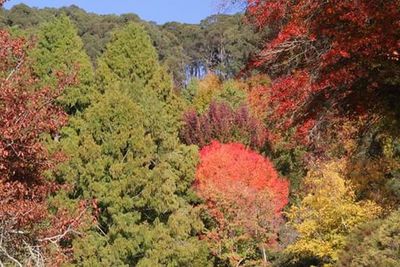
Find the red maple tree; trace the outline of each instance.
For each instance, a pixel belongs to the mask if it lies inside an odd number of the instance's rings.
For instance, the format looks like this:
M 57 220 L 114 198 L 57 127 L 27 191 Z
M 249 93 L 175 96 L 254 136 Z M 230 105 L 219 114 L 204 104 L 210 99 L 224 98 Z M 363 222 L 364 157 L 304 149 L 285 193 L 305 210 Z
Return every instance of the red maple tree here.
M 224 245 L 229 262 L 236 264 L 247 257 L 246 252 L 250 251 L 248 243 L 253 243 L 260 248 L 265 260 L 265 249 L 275 243 L 277 229 L 281 220 L 281 211 L 288 202 L 288 182 L 280 178 L 269 160 L 237 143 L 222 144 L 215 141 L 203 148 L 200 152 L 201 161 L 197 169 L 194 187 L 196 191 L 205 201 L 206 208 L 211 216 L 217 222 L 217 227 L 205 236 L 211 243 L 211 247 L 215 247 L 215 253 L 219 254 L 219 248 Z M 237 239 L 237 244 L 242 243 L 248 244 L 241 246 L 230 246 L 232 239 Z M 246 247 L 245 251 L 239 251 L 242 247 Z
M 51 169 L 64 158 L 59 154 L 50 155 L 41 141 L 43 134 L 55 134 L 67 121 L 67 117 L 63 110 L 55 103 L 56 99 L 65 87 L 75 82 L 75 77 L 59 75 L 59 84 L 57 88 L 38 88 L 37 81 L 32 74 L 26 54 L 29 44 L 23 38 L 12 38 L 7 31 L 1 30 L 0 35 L 0 177 L 0 240 L 0 260 L 19 265 L 39 264 L 42 258 L 39 254 L 40 247 L 39 242 L 43 244 L 56 241 L 64 236 L 61 232 L 76 221 L 61 210 L 57 219 L 50 217 L 46 200 L 49 195 L 59 189 L 59 185 L 44 178 L 44 172 Z M 43 227 L 45 221 L 51 222 L 49 226 Z M 52 238 L 48 236 L 58 236 Z M 32 258 L 34 254 L 37 258 Z
M 248 19 L 260 29 L 269 29 L 269 35 L 265 41 L 264 49 L 250 64 L 250 68 L 258 68 L 272 76 L 273 82 L 269 89 L 271 104 L 275 108 L 274 119 L 283 125 L 292 125 L 305 122 L 302 126 L 302 134 L 313 128 L 324 125 L 323 121 L 331 120 L 330 116 L 359 116 L 375 108 L 383 97 L 397 88 L 399 83 L 397 78 L 400 70 L 399 58 L 400 54 L 400 2 L 395 0 L 386 1 L 382 0 L 339 1 L 305 0 L 294 1 L 274 0 L 246 0 Z

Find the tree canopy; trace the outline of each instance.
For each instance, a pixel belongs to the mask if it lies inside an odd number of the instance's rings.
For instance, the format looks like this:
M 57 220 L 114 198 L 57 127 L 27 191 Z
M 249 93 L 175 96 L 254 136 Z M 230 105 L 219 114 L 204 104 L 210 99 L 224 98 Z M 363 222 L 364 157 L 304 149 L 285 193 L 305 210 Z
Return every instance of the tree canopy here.
M 400 80 L 399 1 L 243 0 L 220 1 L 226 8 L 234 3 L 244 11 L 233 15 L 222 14 L 211 15 L 197 24 L 170 22 L 161 25 L 143 20 L 135 14 L 103 15 L 87 12 L 77 6 L 57 8 L 33 8 L 22 3 L 3 9 L 4 0 L 0 0 L 0 266 L 186 266 L 190 267 L 271 266 L 289 267 L 300 266 L 398 266 L 400 262 L 399 245 L 400 165 L 400 111 L 398 86 Z
M 99 63 L 97 72 L 98 90 L 95 97 L 96 101 L 77 120 L 77 131 L 65 132 L 66 136 L 62 142 L 72 154 L 69 162 L 61 168 L 58 174 L 71 181 L 75 181 L 74 198 L 95 199 L 98 206 L 98 222 L 87 231 L 85 236 L 74 241 L 75 252 L 73 262 L 79 265 L 87 266 L 96 265 L 101 266 L 120 265 L 153 266 L 169 264 L 173 266 L 180 266 L 199 261 L 198 266 L 207 264 L 207 248 L 193 235 L 201 230 L 202 224 L 195 209 L 191 206 L 185 196 L 189 195 L 197 160 L 195 148 L 182 145 L 178 143 L 176 123 L 172 121 L 174 114 L 168 112 L 169 99 L 173 96 L 172 84 L 164 81 L 155 50 L 143 28 L 137 24 L 130 24 L 115 33 Z

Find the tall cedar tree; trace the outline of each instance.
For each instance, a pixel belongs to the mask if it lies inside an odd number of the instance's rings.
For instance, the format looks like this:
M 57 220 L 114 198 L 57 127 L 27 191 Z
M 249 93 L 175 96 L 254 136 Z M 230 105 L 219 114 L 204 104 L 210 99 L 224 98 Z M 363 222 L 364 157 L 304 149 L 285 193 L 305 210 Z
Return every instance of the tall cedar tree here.
M 190 147 L 179 144 L 177 136 L 180 100 L 173 93 L 172 80 L 162 69 L 158 63 L 156 52 L 143 28 L 136 24 L 131 24 L 115 33 L 105 52 L 98 62 L 97 81 L 99 91 L 93 96 L 95 100 L 89 108 L 85 110 L 81 118 L 75 118 L 72 127 L 65 130 L 61 141 L 72 160 L 59 169 L 57 176 L 68 181 L 75 181 L 75 192 L 69 195 L 70 199 L 95 199 L 98 206 L 98 223 L 86 231 L 84 236 L 75 240 L 73 246 L 75 256 L 73 264 L 90 266 L 207 266 L 208 250 L 195 235 L 203 228 L 198 213 L 188 202 L 197 160 L 197 151 L 195 147 Z
M 60 17 L 54 18 L 40 27 L 37 36 L 37 44 L 30 54 L 30 57 L 36 62 L 33 68 L 34 73 L 40 80 L 44 84 L 52 84 L 56 83 L 56 78 L 54 74 L 58 71 L 65 73 L 77 72 L 78 83 L 67 88 L 60 99 L 62 105 L 70 115 L 82 110 L 89 105 L 89 101 L 90 91 L 93 87 L 94 75 L 90 60 L 84 50 L 82 42 L 78 35 L 77 30 L 67 16 L 61 15 Z

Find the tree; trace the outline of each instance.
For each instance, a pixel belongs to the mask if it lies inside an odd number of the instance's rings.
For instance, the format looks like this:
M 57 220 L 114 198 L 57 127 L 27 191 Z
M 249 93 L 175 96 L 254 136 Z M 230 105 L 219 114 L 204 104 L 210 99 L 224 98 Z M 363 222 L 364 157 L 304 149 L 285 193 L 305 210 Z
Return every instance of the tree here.
M 66 122 L 66 114 L 54 103 L 65 87 L 74 82 L 74 77 L 59 74 L 59 79 L 55 88 L 43 87 L 39 89 L 38 82 L 31 73 L 32 66 L 28 65 L 27 50 L 30 45 L 21 38 L 12 38 L 8 32 L 0 30 L 0 112 L 1 116 L 0 125 L 0 168 L 1 172 L 0 181 L 0 263 L 7 265 L 30 265 L 55 264 L 60 259 L 54 255 L 49 256 L 47 244 L 51 242 L 55 244 L 67 240 L 69 236 L 78 225 L 78 220 L 74 217 L 79 215 L 60 212 L 56 214 L 49 212 L 46 200 L 48 196 L 56 192 L 62 185 L 46 178 L 45 174 L 64 158 L 59 154 L 50 154 L 42 142 L 43 135 L 55 135 Z
M 218 76 L 212 73 L 206 75 L 201 79 L 196 82 L 196 90 L 191 102 L 196 109 L 200 112 L 204 112 L 208 107 L 215 97 L 217 95 L 221 92 L 222 88 L 222 83 Z
M 181 129 L 180 134 L 181 140 L 187 144 L 194 144 L 200 147 L 200 148 L 210 144 L 213 140 L 217 140 L 223 143 L 236 142 L 242 143 L 254 149 L 263 150 L 268 144 L 268 133 L 262 122 L 261 122 L 252 116 L 248 108 L 245 106 L 235 109 L 231 108 L 227 103 L 214 101 L 204 113 L 199 115 L 196 111 L 190 110 L 184 114 L 184 123 Z
M 342 162 L 330 162 L 311 170 L 303 180 L 304 193 L 300 203 L 291 207 L 287 214 L 290 224 L 298 234 L 297 240 L 286 248 L 286 252 L 294 256 L 295 262 L 305 259 L 313 258 L 317 260 L 321 263 L 329 264 L 336 263 L 339 258 L 338 253 L 344 248 L 348 234 L 361 224 L 377 217 L 381 212 L 381 208 L 373 202 L 369 201 L 357 201 L 355 193 L 351 183 L 343 178 L 344 168 L 345 164 Z
M 160 63 L 166 66 L 169 72 L 173 76 L 174 82 L 176 88 L 183 88 L 185 84 L 186 78 L 185 71 L 188 57 L 184 50 L 180 39 L 173 33 L 166 30 L 162 27 L 154 23 L 150 22 L 142 22 L 151 39 L 155 48 L 157 50 Z
M 0 26 L 1 28 L 5 28 L 7 24 L 6 18 L 7 12 L 5 9 L 1 7 L 1 3 L 0 5 Z
M 162 138 L 166 135 L 171 134 L 171 132 L 165 133 L 166 128 L 177 132 L 184 106 L 183 100 L 174 92 L 172 77 L 168 75 L 166 70 L 159 64 L 155 48 L 152 46 L 151 41 L 143 26 L 135 23 L 132 23 L 126 26 L 125 31 L 120 30 L 115 32 L 111 42 L 107 47 L 107 49 L 98 62 L 97 79 L 100 85 L 100 92 L 109 87 L 132 87 L 128 92 L 141 106 L 149 119 L 154 121 L 147 126 L 157 132 L 152 132 L 154 138 Z M 157 125 L 162 122 L 166 125 Z
M 247 104 L 247 93 L 243 85 L 240 81 L 234 80 L 227 80 L 223 81 L 219 79 L 217 75 L 210 72 L 201 79 L 192 79 L 186 88 L 182 92 L 183 96 L 188 100 L 189 104 L 193 106 L 198 112 L 203 113 L 209 106 L 212 101 L 225 102 L 234 108 L 238 108 Z
M 75 118 L 72 127 L 63 131 L 61 140 L 71 159 L 68 163 L 61 166 L 56 174 L 57 178 L 75 182 L 75 188 L 72 194 L 61 196 L 72 201 L 76 199 L 95 200 L 97 205 L 98 222 L 85 231 L 85 235 L 73 241 L 74 257 L 73 264 L 85 266 L 108 266 L 112 265 L 125 266 L 208 266 L 208 250 L 196 235 L 203 227 L 197 211 L 189 204 L 197 157 L 196 148 L 179 144 L 177 136 L 177 123 L 179 116 L 175 115 L 177 107 L 174 101 L 171 79 L 162 70 L 157 60 L 157 56 L 149 38 L 141 26 L 137 24 L 131 24 L 116 32 L 99 62 L 97 77 L 99 91 L 95 95 L 93 104 L 85 110 L 81 118 Z
M 248 19 L 261 29 L 268 28 L 270 33 L 265 39 L 265 47 L 250 65 L 266 72 L 272 76 L 274 80 L 270 89 L 272 96 L 271 100 L 276 109 L 275 115 L 279 122 L 303 125 L 303 131 L 311 137 L 316 136 L 315 132 L 325 128 L 334 116 L 359 116 L 375 110 L 383 104 L 385 97 L 399 85 L 398 27 L 391 27 L 398 24 L 400 6 L 398 1 L 322 1 L 318 0 L 308 1 L 271 1 L 247 0 Z
M 204 39 L 204 43 L 201 52 L 202 58 L 207 70 L 218 75 L 223 78 L 232 78 L 240 72 L 245 65 L 250 59 L 252 55 L 258 52 L 258 46 L 260 41 L 259 36 L 253 33 L 252 25 L 245 22 L 243 14 L 229 15 L 218 14 L 220 15 L 212 15 L 201 21 L 200 25 Z
M 22 29 L 26 29 L 32 27 L 37 27 L 40 23 L 44 21 L 44 18 L 43 18 L 38 10 L 30 7 L 24 4 L 19 4 L 14 6 L 8 11 L 7 16 L 7 22 L 8 26 L 21 28 Z
M 223 78 L 232 78 L 239 73 L 242 67 L 247 61 L 258 49 L 260 36 L 255 34 L 252 29 L 251 25 L 245 23 L 243 14 L 237 14 L 235 15 L 215 15 L 205 18 L 199 25 L 187 24 L 183 24 L 175 22 L 171 22 L 161 26 L 164 31 L 171 33 L 178 39 L 183 49 L 185 57 L 185 73 L 188 78 L 202 78 L 205 74 L 214 73 Z
M 387 218 L 366 223 L 357 229 L 347 238 L 347 242 L 345 247 L 341 252 L 338 266 L 375 266 L 379 267 L 388 266 L 398 266 L 400 263 L 400 256 L 399 252 L 400 244 L 400 213 L 397 210 L 387 217 Z
M 227 80 L 222 83 L 222 90 L 218 91 L 214 98 L 216 101 L 221 102 L 225 102 L 235 109 L 239 108 L 239 107 L 247 105 L 248 100 L 247 91 L 245 91 L 244 87 L 242 82 L 235 80 Z
M 209 242 L 213 252 L 219 259 L 232 265 L 237 266 L 243 263 L 248 264 L 257 262 L 265 265 L 267 261 L 266 248 L 275 245 L 277 230 L 281 221 L 281 211 L 288 202 L 288 182 L 280 178 L 269 160 L 237 143 L 225 144 L 214 142 L 200 151 L 200 163 L 197 169 L 194 187 L 196 191 L 205 202 L 205 207 L 215 224 L 209 231 L 205 233 L 205 237 Z
M 41 26 L 37 36 L 38 42 L 30 55 L 34 62 L 33 70 L 35 74 L 40 80 L 42 84 L 52 84 L 56 83 L 55 73 L 58 71 L 65 73 L 77 72 L 77 78 L 79 83 L 66 89 L 60 100 L 61 104 L 69 114 L 80 112 L 90 104 L 89 94 L 93 87 L 94 77 L 93 70 L 89 58 L 84 51 L 83 44 L 77 33 L 77 30 L 70 20 L 64 15 L 60 16 Z
M 77 28 L 78 34 L 83 41 L 84 47 L 91 60 L 93 65 L 96 65 L 97 60 L 105 49 L 107 44 L 111 39 L 113 30 L 124 26 L 129 22 L 133 21 L 137 22 L 141 20 L 136 14 L 123 14 L 119 16 L 115 15 L 100 15 L 92 13 L 89 13 L 75 5 L 72 5 L 68 7 L 63 7 L 55 10 L 58 16 L 62 14 L 67 15 Z
M 106 87 L 127 81 L 134 83 L 140 83 L 144 86 L 153 81 L 159 70 L 159 63 L 158 63 L 156 51 L 152 45 L 149 37 L 144 31 L 142 27 L 132 23 L 126 26 L 126 30 L 115 31 L 112 39 L 107 48 L 106 53 L 99 59 L 98 66 L 97 75 L 102 85 Z M 131 39 L 129 43 L 125 41 Z

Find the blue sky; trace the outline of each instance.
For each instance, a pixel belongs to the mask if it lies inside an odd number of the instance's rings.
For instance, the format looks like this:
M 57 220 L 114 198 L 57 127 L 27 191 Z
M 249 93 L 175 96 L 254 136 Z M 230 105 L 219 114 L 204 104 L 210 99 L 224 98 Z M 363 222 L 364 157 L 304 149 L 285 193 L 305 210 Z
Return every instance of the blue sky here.
M 23 3 L 33 7 L 57 7 L 68 6 L 74 4 L 88 11 L 100 14 L 112 14 L 135 13 L 143 19 L 157 22 L 161 24 L 170 21 L 176 21 L 190 23 L 197 23 L 209 15 L 219 13 L 227 10 L 222 10 L 219 8 L 220 4 L 223 0 L 96 0 L 83 0 L 79 1 L 75 0 L 28 0 L 24 1 L 16 0 L 11 0 L 4 6 L 8 9 L 16 4 Z M 230 12 L 237 11 L 232 9 Z

